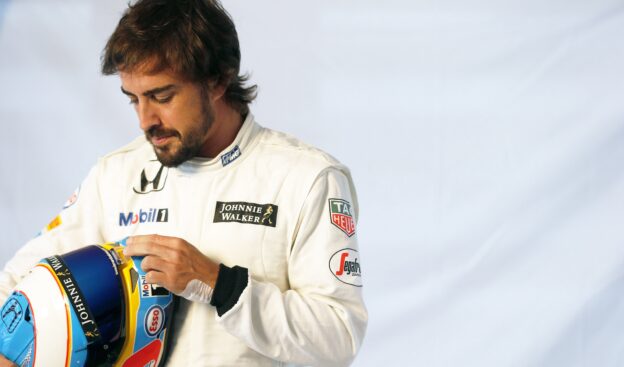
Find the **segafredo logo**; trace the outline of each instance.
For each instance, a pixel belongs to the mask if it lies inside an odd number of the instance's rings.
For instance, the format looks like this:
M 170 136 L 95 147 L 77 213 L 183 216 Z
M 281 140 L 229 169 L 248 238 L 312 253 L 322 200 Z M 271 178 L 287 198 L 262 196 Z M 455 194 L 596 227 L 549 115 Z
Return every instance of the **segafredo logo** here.
M 128 226 L 140 223 L 167 222 L 168 222 L 168 209 L 160 209 L 152 208 L 145 211 L 141 208 L 138 213 L 132 211 L 125 213 L 119 213 L 119 226 Z
M 159 305 L 154 305 L 148 309 L 145 318 L 144 324 L 146 333 L 151 337 L 156 336 L 162 329 L 164 325 L 164 310 Z
M 330 258 L 329 267 L 333 275 L 340 281 L 344 283 L 359 287 L 362 287 L 361 268 L 358 251 L 350 248 L 346 248 L 337 252 Z

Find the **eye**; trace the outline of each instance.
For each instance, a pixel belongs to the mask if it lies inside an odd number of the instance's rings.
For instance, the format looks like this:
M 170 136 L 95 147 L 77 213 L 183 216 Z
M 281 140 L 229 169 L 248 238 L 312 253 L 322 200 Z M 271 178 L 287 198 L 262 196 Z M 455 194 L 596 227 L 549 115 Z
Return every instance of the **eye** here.
M 158 103 L 163 104 L 167 103 L 171 101 L 174 95 L 172 94 L 168 94 L 170 95 L 162 96 L 154 96 L 152 97 L 154 101 L 155 101 Z
M 134 105 L 138 104 L 138 99 L 134 98 L 129 98 L 129 104 Z

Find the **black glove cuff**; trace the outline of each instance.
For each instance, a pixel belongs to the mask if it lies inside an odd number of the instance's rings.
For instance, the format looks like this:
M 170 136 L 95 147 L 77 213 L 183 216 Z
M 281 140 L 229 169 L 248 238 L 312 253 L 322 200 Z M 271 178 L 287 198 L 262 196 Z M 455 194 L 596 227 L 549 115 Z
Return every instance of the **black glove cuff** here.
M 238 301 L 242 293 L 248 285 L 248 269 L 243 267 L 235 266 L 231 268 L 221 264 L 219 266 L 219 272 L 210 304 L 216 307 L 218 315 L 221 316 L 231 309 Z

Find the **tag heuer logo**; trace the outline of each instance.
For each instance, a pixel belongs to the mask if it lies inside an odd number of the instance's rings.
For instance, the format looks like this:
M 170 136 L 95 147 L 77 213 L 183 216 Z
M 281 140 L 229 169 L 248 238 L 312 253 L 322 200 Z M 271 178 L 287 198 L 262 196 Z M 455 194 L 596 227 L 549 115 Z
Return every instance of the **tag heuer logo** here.
M 341 199 L 329 199 L 330 218 L 333 225 L 334 225 L 340 229 L 348 236 L 352 236 L 355 232 L 355 224 L 353 218 L 352 206 L 348 201 Z
M 259 204 L 243 202 L 223 202 L 217 201 L 213 222 L 215 223 L 222 222 L 236 222 L 240 223 L 262 225 L 271 227 L 275 227 L 276 225 L 278 206 L 271 204 Z

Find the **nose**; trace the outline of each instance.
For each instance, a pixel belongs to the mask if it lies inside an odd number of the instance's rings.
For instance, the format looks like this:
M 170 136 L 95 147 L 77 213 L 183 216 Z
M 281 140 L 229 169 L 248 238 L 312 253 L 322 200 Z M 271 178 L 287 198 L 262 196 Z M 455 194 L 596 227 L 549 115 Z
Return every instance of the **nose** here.
M 150 103 L 149 101 L 145 101 L 136 105 L 136 111 L 139 119 L 140 127 L 143 131 L 148 131 L 152 127 L 161 123 L 160 119 L 156 110 Z

